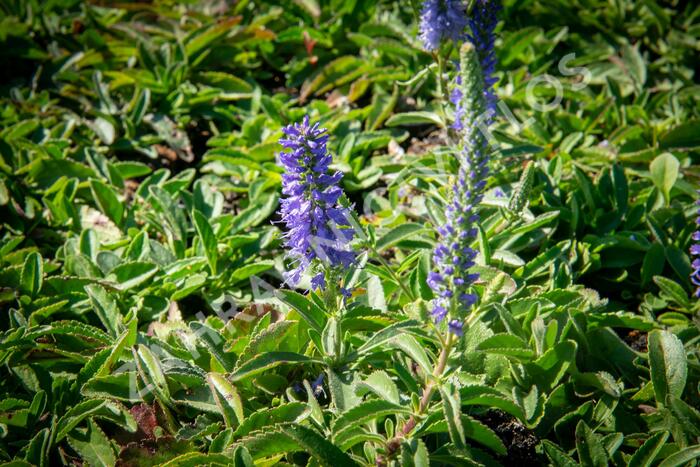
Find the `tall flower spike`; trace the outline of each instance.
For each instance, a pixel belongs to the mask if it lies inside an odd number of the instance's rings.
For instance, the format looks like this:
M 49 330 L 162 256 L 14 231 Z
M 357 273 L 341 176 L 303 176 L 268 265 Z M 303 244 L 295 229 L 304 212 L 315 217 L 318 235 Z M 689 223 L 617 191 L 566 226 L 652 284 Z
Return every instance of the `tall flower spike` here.
M 480 63 L 483 82 L 483 92 L 485 96 L 488 113 L 485 118 L 485 123 L 490 124 L 495 114 L 497 100 L 493 87 L 497 80 L 494 76 L 496 61 L 494 46 L 495 40 L 494 30 L 498 22 L 497 14 L 501 8 L 500 0 L 476 0 L 471 16 L 468 21 L 470 32 L 467 39 L 474 44 Z M 455 84 L 450 96 L 450 101 L 455 107 L 455 119 L 453 129 L 462 130 L 464 126 L 464 116 L 461 73 L 456 73 Z
M 297 284 L 305 270 L 309 268 L 316 259 L 331 268 L 341 267 L 346 268 L 354 262 L 355 256 L 349 245 L 353 238 L 354 232 L 350 224 L 350 211 L 338 201 L 343 193 L 339 183 L 343 176 L 340 172 L 328 173 L 332 158 L 326 147 L 328 136 L 325 129 L 319 127 L 318 122 L 310 126 L 308 115 L 301 123 L 290 124 L 282 129 L 285 136 L 278 141 L 287 150 L 279 153 L 279 159 L 286 171 L 282 176 L 282 192 L 286 197 L 281 200 L 280 212 L 282 220 L 286 225 L 287 231 L 283 236 L 285 245 L 288 249 L 288 255 L 294 262 L 295 268 L 287 274 L 286 280 L 293 285 Z M 312 279 L 312 287 L 325 288 L 325 278 L 323 272 L 318 272 Z
M 449 316 L 449 330 L 456 335 L 462 335 L 462 320 L 468 313 L 477 300 L 477 296 L 471 291 L 471 287 L 478 278 L 478 274 L 469 272 L 475 263 L 476 251 L 470 247 L 478 232 L 477 225 L 479 218 L 477 209 L 482 199 L 488 173 L 488 141 L 479 124 L 486 111 L 483 79 L 476 50 L 472 44 L 465 42 L 460 51 L 461 103 L 465 124 L 460 134 L 461 138 L 460 166 L 457 179 L 451 186 L 451 198 L 446 208 L 446 223 L 438 229 L 440 241 L 434 252 L 436 271 L 429 273 L 428 282 L 437 296 L 433 304 L 432 316 L 438 324 Z
M 690 249 L 691 257 L 693 258 L 692 263 L 691 281 L 696 287 L 695 296 L 700 299 L 700 198 L 695 202 L 698 207 L 696 222 L 696 230 L 692 236 L 693 243 Z M 700 190 L 698 190 L 698 195 L 700 195 Z
M 421 12 L 419 37 L 423 44 L 424 48 L 431 51 L 437 50 L 444 39 L 450 39 L 456 42 L 463 39 L 465 36 L 464 31 L 468 23 L 465 12 L 464 6 L 461 0 L 424 0 Z
M 490 120 L 495 113 L 496 99 L 493 87 L 497 80 L 494 76 L 496 61 L 495 50 L 494 46 L 495 40 L 495 36 L 494 31 L 498 22 L 497 14 L 501 9 L 501 5 L 500 0 L 476 0 L 469 21 L 469 28 L 471 32 L 468 37 L 470 42 L 475 45 L 482 69 L 487 108 L 491 111 Z

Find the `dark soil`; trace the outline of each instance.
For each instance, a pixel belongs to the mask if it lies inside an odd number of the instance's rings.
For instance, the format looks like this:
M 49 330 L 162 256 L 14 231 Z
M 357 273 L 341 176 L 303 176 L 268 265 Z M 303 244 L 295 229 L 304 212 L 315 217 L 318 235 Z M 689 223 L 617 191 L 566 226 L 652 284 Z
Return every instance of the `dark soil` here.
M 507 454 L 497 459 L 505 466 L 515 466 L 520 467 L 539 466 L 543 465 L 541 460 L 536 452 L 536 447 L 539 442 L 539 440 L 535 434 L 523 425 L 515 418 L 500 410 L 491 410 L 486 413 L 475 417 L 490 428 L 500 437 L 507 449 Z
M 629 346 L 634 350 L 638 352 L 645 353 L 648 351 L 647 338 L 647 333 L 636 330 L 631 330 L 626 334 L 622 334 L 621 337 L 625 342 Z

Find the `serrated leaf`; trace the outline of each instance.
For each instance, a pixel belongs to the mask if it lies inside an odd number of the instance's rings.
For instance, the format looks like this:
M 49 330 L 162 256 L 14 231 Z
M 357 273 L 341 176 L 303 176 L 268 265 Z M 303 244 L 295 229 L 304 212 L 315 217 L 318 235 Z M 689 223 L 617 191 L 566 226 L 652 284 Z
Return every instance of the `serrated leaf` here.
M 98 399 L 90 399 L 77 404 L 58 420 L 56 424 L 54 442 L 57 443 L 64 439 L 75 427 L 87 418 L 95 414 L 106 405 L 107 401 Z
M 389 415 L 403 414 L 410 415 L 412 411 L 408 408 L 385 400 L 377 399 L 365 401 L 354 407 L 341 413 L 335 420 L 332 425 L 333 434 L 336 438 L 346 431 L 370 421 L 385 417 Z
M 275 290 L 275 296 L 295 310 L 304 320 L 306 323 L 320 334 L 325 326 L 326 320 L 324 312 L 315 304 L 307 298 L 296 292 L 289 290 Z
M 239 367 L 236 367 L 230 377 L 230 381 L 235 382 L 253 376 L 267 370 L 283 364 L 292 363 L 320 363 L 318 360 L 301 354 L 290 352 L 283 352 L 277 351 L 275 352 L 268 352 L 257 355 Z
M 119 335 L 119 328 L 122 318 L 114 298 L 102 287 L 96 284 L 92 284 L 85 287 L 87 293 L 93 308 L 100 321 L 113 338 Z
M 245 419 L 235 431 L 234 436 L 239 437 L 244 436 L 254 431 L 273 426 L 279 423 L 292 422 L 299 422 L 308 415 L 309 410 L 306 404 L 299 402 L 291 402 L 280 406 L 261 409 L 249 415 Z
M 303 451 L 309 453 L 323 464 L 341 467 L 355 467 L 358 465 L 345 453 L 322 436 L 315 431 L 302 425 L 288 424 L 280 426 L 279 430 L 293 440 L 301 447 Z
M 443 405 L 443 414 L 448 427 L 450 438 L 457 449 L 463 450 L 466 446 L 465 439 L 465 431 L 462 422 L 461 413 L 460 393 L 444 386 L 439 387 Z
M 410 329 L 419 327 L 419 322 L 412 320 L 408 320 L 395 323 L 389 326 L 388 326 L 376 333 L 361 346 L 357 349 L 356 353 L 359 355 L 367 354 L 388 341 L 395 338 Z
M 109 439 L 100 428 L 93 420 L 88 420 L 87 428 L 77 429 L 73 430 L 67 438 L 68 443 L 75 451 L 79 453 L 83 461 L 87 462 L 91 466 L 100 466 L 107 467 L 116 465 L 116 458 Z
M 662 276 L 654 276 L 653 279 L 656 284 L 666 296 L 669 299 L 686 309 L 690 309 L 691 305 L 686 292 L 678 283 Z
M 638 450 L 632 456 L 628 463 L 628 467 L 650 467 L 661 450 L 669 436 L 669 433 L 664 431 L 656 433 L 650 436 Z
M 215 400 L 223 416 L 226 426 L 236 429 L 244 420 L 243 405 L 239 394 L 235 387 L 222 375 L 217 373 L 209 373 L 207 377 L 207 381 L 210 387 Z
M 663 460 L 657 467 L 679 467 L 685 465 L 692 460 L 700 458 L 700 445 L 695 445 L 682 449 L 675 453 L 670 455 Z
M 152 349 L 140 343 L 136 348 L 132 349 L 137 368 L 139 374 L 146 386 L 145 392 L 153 391 L 161 401 L 168 405 L 171 403 L 169 388 L 159 360 L 151 350 Z
M 605 449 L 600 440 L 586 424 L 582 419 L 576 426 L 576 447 L 579 457 L 580 462 L 582 467 L 608 467 L 608 458 Z
M 396 385 L 386 371 L 378 370 L 369 375 L 362 383 L 362 386 L 371 391 L 383 399 L 395 404 L 399 404 L 400 402 L 399 391 Z

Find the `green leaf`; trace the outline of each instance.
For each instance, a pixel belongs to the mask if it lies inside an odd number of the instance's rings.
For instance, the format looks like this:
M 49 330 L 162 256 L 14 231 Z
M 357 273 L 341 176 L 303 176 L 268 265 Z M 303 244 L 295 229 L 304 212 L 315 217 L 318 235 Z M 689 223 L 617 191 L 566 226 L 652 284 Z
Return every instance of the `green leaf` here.
M 377 130 L 381 125 L 392 113 L 397 102 L 398 94 L 398 88 L 394 87 L 393 93 L 391 95 L 375 93 L 372 99 L 372 103 L 370 112 L 367 118 L 365 127 L 369 131 Z
M 402 442 L 401 449 L 401 466 L 424 467 L 430 467 L 429 454 L 427 447 L 421 439 L 407 439 Z
M 198 467 L 202 466 L 213 467 L 227 467 L 231 465 L 231 458 L 227 455 L 216 453 L 210 453 L 188 452 L 161 464 L 161 467 Z
M 90 299 L 92 306 L 101 322 L 108 332 L 113 337 L 117 337 L 120 331 L 119 327 L 121 323 L 121 316 L 116 302 L 112 297 L 104 288 L 97 284 L 85 285 L 85 289 Z
M 100 210 L 118 226 L 120 226 L 124 212 L 124 204 L 120 202 L 114 189 L 103 182 L 94 179 L 90 181 L 90 187 L 95 200 Z
M 306 404 L 299 402 L 292 402 L 275 407 L 263 408 L 249 415 L 245 419 L 235 431 L 234 436 L 237 438 L 244 436 L 254 431 L 274 426 L 279 423 L 292 422 L 298 423 L 309 414 L 309 410 Z
M 669 436 L 669 432 L 658 432 L 650 436 L 638 450 L 634 454 L 628 463 L 628 467 L 651 467 L 656 457 L 659 453 L 661 449 L 665 444 Z
M 197 74 L 197 81 L 203 84 L 222 90 L 221 99 L 240 99 L 249 98 L 252 94 L 253 90 L 253 86 L 242 79 L 227 73 L 216 71 L 205 71 Z
M 132 350 L 139 374 L 146 386 L 145 391 L 149 392 L 153 391 L 160 400 L 167 405 L 171 405 L 170 392 L 160 361 L 148 347 L 140 343 L 137 347 Z
M 90 399 L 77 404 L 71 408 L 67 413 L 60 418 L 56 424 L 54 443 L 58 443 L 62 440 L 79 424 L 84 420 L 100 411 L 105 406 L 107 402 L 106 400 L 94 399 Z
M 301 100 L 303 101 L 313 94 L 321 94 L 329 91 L 337 87 L 350 82 L 363 73 L 369 68 L 369 64 L 363 60 L 355 56 L 348 55 L 339 57 L 333 60 L 317 71 L 314 76 L 303 83 L 301 90 Z
M 236 362 L 235 356 L 231 353 L 225 351 L 224 346 L 225 342 L 220 336 L 218 331 L 197 320 L 193 320 L 188 324 L 200 343 L 204 344 L 211 355 L 221 366 L 226 371 L 231 371 Z
M 557 445 L 552 442 L 548 440 L 542 440 L 542 444 L 545 452 L 554 465 L 558 467 L 578 467 L 579 464 L 574 461 L 568 454 Z
M 345 372 L 339 374 L 332 370 L 328 370 L 328 385 L 333 403 L 340 412 L 344 412 L 356 406 L 361 402 L 361 398 L 356 395 L 357 384 L 358 385 L 355 374 L 350 372 Z
M 525 420 L 525 415 L 522 409 L 510 399 L 497 390 L 488 386 L 471 384 L 464 386 L 460 389 L 461 405 L 481 405 L 492 408 L 497 408 L 506 412 L 518 419 Z
M 654 276 L 653 279 L 656 284 L 661 290 L 664 297 L 688 310 L 691 308 L 691 304 L 686 292 L 678 283 L 662 276 Z
M 68 443 L 75 451 L 79 453 L 83 461 L 87 462 L 91 466 L 114 466 L 116 463 L 116 458 L 109 439 L 95 422 L 92 418 L 88 423 L 87 428 L 77 429 L 73 430 L 67 438 Z
M 415 223 L 406 223 L 395 227 L 378 239 L 376 245 L 376 249 L 380 252 L 402 241 L 413 237 L 419 234 L 427 231 L 424 225 Z
M 515 335 L 509 334 L 496 334 L 486 339 L 478 344 L 477 349 L 491 353 L 499 354 L 518 358 L 529 359 L 533 358 L 535 355 L 533 350 L 529 348 L 523 340 Z
M 320 334 L 325 326 L 326 318 L 324 312 L 314 303 L 307 298 L 300 294 L 290 290 L 279 289 L 275 291 L 276 297 L 296 311 L 304 320 L 308 325 Z
M 663 245 L 657 242 L 654 242 L 647 251 L 644 258 L 641 270 L 641 283 L 642 287 L 646 286 L 652 279 L 655 276 L 662 273 L 665 263 L 665 250 Z
M 534 219 L 526 223 L 515 228 L 510 231 L 511 234 L 522 234 L 530 232 L 546 225 L 552 222 L 559 217 L 560 211 L 551 211 L 545 213 L 538 216 Z
M 217 275 L 217 260 L 218 256 L 217 241 L 212 228 L 207 218 L 202 213 L 195 209 L 192 211 L 192 215 L 197 233 L 202 243 L 212 276 Z
M 315 431 L 302 425 L 290 424 L 286 424 L 279 427 L 280 432 L 284 434 L 295 442 L 304 452 L 308 453 L 318 460 L 324 465 L 331 465 L 335 467 L 357 467 L 357 464 L 348 455 Z
M 420 328 L 420 324 L 416 321 L 412 320 L 408 320 L 391 324 L 393 325 L 388 326 L 376 333 L 355 351 L 359 355 L 367 354 L 376 348 L 390 340 L 395 338 L 410 329 Z
M 622 47 L 622 59 L 629 76 L 631 76 L 637 89 L 641 90 L 646 80 L 647 74 L 646 63 L 639 50 L 639 44 L 632 46 L 626 43 Z
M 144 283 L 153 277 L 157 271 L 157 266 L 151 263 L 141 262 L 130 262 L 121 264 L 113 269 L 108 276 L 107 280 L 114 282 L 113 287 L 120 291 L 125 291 L 136 287 Z
M 547 351 L 534 362 L 525 364 L 526 370 L 536 383 L 541 391 L 548 391 L 555 387 L 564 375 L 575 359 L 577 348 L 577 343 L 571 340 L 567 340 L 556 345 Z
M 688 435 L 697 437 L 700 436 L 700 411 L 677 397 L 669 396 L 667 402 L 673 414 L 676 418 L 679 424 Z
M 663 150 L 680 151 L 687 151 L 697 149 L 700 145 L 700 120 L 691 120 L 678 125 L 660 136 L 659 141 L 659 148 Z
M 296 329 L 297 322 L 293 321 L 279 321 L 269 325 L 251 338 L 245 348 L 239 353 L 238 360 L 238 367 L 261 353 L 273 351 L 279 349 L 281 343 L 292 331 Z
M 231 272 L 230 276 L 232 280 L 240 281 L 244 280 L 268 270 L 274 267 L 274 261 L 270 260 L 259 260 L 254 263 L 242 266 Z
M 450 387 L 440 386 L 440 392 L 443 404 L 443 414 L 448 427 L 450 438 L 457 449 L 463 450 L 466 445 L 464 428 L 462 424 L 460 396 L 459 392 Z
M 274 352 L 268 352 L 260 354 L 251 359 L 239 367 L 235 368 L 229 379 L 234 382 L 250 377 L 282 364 L 293 363 L 320 363 L 319 361 L 301 354 L 290 352 L 283 352 L 278 351 Z
M 414 111 L 412 112 L 407 112 L 395 114 L 393 115 L 386 121 L 385 126 L 389 127 L 400 126 L 427 125 L 435 125 L 439 127 L 443 127 L 445 126 L 444 122 L 440 116 L 433 112 L 423 111 Z
M 222 375 L 217 373 L 208 373 L 207 380 L 217 405 L 220 409 L 227 427 L 236 428 L 244 421 L 243 405 L 239 394 L 235 387 Z
M 685 351 L 683 344 L 675 335 L 668 331 L 662 330 L 654 330 L 648 334 L 648 349 L 651 378 L 657 403 L 664 404 L 668 395 L 680 398 L 685 387 L 687 375 L 687 363 Z
M 20 282 L 22 291 L 26 293 L 33 298 L 37 296 L 42 287 L 43 279 L 43 263 L 41 255 L 36 252 L 31 252 L 26 256 L 21 272 L 21 282 Z
M 30 465 L 42 467 L 50 465 L 48 459 L 48 453 L 51 441 L 51 433 L 48 427 L 38 431 L 27 445 L 24 460 L 31 463 Z M 20 462 L 19 466 L 23 466 Z
M 384 344 L 387 348 L 395 348 L 401 350 L 420 366 L 423 371 L 428 375 L 431 371 L 432 365 L 424 348 L 418 341 L 416 338 L 409 334 L 401 334 L 388 341 Z
M 662 461 L 657 467 L 679 467 L 685 465 L 692 460 L 700 458 L 700 445 L 695 445 L 683 449 L 669 456 Z
M 371 391 L 383 399 L 395 404 L 400 404 L 399 390 L 388 374 L 382 370 L 377 370 L 370 374 L 363 382 L 361 386 Z
M 150 105 L 151 93 L 150 89 L 146 88 L 138 89 L 133 101 L 133 106 L 131 110 L 130 117 L 132 124 L 136 127 L 140 125 Z M 146 175 L 143 172 L 142 175 Z M 129 178 L 128 176 L 123 178 Z
M 678 177 L 679 173 L 680 164 L 677 158 L 670 153 L 663 153 L 655 158 L 650 165 L 650 173 L 652 181 L 657 188 L 663 195 L 667 205 L 670 204 L 670 193 Z
M 461 417 L 462 424 L 466 438 L 476 441 L 487 447 L 500 455 L 507 455 L 507 449 L 503 442 L 495 432 L 477 420 L 463 413 Z
M 412 411 L 408 408 L 385 400 L 377 399 L 365 401 L 354 407 L 341 413 L 341 415 L 337 417 L 332 425 L 332 430 L 335 438 L 339 437 L 344 432 L 367 422 L 391 415 L 403 414 L 410 415 Z
M 608 458 L 605 449 L 600 440 L 586 424 L 583 420 L 580 420 L 576 427 L 576 447 L 579 457 L 580 462 L 582 467 L 608 467 Z

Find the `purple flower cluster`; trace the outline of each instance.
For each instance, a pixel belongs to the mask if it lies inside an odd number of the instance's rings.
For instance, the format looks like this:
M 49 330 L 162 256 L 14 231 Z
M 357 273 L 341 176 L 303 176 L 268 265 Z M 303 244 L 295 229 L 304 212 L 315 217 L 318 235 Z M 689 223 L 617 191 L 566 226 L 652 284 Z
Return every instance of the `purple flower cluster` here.
M 483 82 L 483 91 L 486 101 L 485 123 L 491 123 L 496 109 L 496 96 L 493 90 L 493 86 L 497 80 L 493 75 L 495 70 L 496 60 L 494 46 L 495 38 L 494 31 L 498 22 L 497 13 L 501 10 L 500 0 L 477 0 L 473 8 L 472 14 L 468 21 L 471 32 L 467 37 L 476 49 L 480 63 Z M 458 70 L 455 79 L 455 84 L 450 95 L 450 100 L 455 109 L 455 120 L 453 126 L 455 130 L 462 130 L 465 124 L 464 117 L 462 81 L 462 77 Z
M 691 257 L 693 257 L 692 266 L 691 281 L 696 287 L 695 296 L 700 299 L 700 198 L 696 202 L 698 209 L 696 221 L 697 229 L 692 236 L 693 243 L 690 249 Z M 700 189 L 698 193 L 700 196 Z
M 438 229 L 440 242 L 434 251 L 433 259 L 437 270 L 429 274 L 428 283 L 437 296 L 433 304 L 432 316 L 438 324 L 449 316 L 448 328 L 454 334 L 461 335 L 463 323 L 459 318 L 463 318 L 477 301 L 477 296 L 470 290 L 480 275 L 470 272 L 475 263 L 476 251 L 470 247 L 478 232 L 477 225 L 479 218 L 477 210 L 482 199 L 488 173 L 488 161 L 489 149 L 486 137 L 477 124 L 486 110 L 483 79 L 476 50 L 471 43 L 465 43 L 460 50 L 461 57 L 460 70 L 461 79 L 459 89 L 461 98 L 460 102 L 465 123 L 460 134 L 461 139 L 460 167 L 457 179 L 452 186 L 450 201 L 446 208 L 446 223 Z
M 464 6 L 461 0 L 425 0 L 422 8 L 420 22 L 420 32 L 419 37 L 423 44 L 425 49 L 432 51 L 437 50 L 444 39 L 450 39 L 456 42 L 462 40 L 465 36 L 464 31 L 468 23 L 465 12 Z
M 496 62 L 495 49 L 494 47 L 495 37 L 494 31 L 498 22 L 498 13 L 501 9 L 501 5 L 500 0 L 476 0 L 472 13 L 469 19 L 469 27 L 472 33 L 468 35 L 469 41 L 473 43 L 476 48 L 482 70 L 484 82 L 484 91 L 486 98 L 487 109 L 490 111 L 491 115 L 495 114 L 496 98 L 493 87 L 497 80 L 494 76 Z
M 319 127 L 318 122 L 310 126 L 308 115 L 301 123 L 290 124 L 282 129 L 284 136 L 279 141 L 286 151 L 279 153 L 279 160 L 286 170 L 282 177 L 282 192 L 286 197 L 281 200 L 280 212 L 282 220 L 286 225 L 288 231 L 282 236 L 296 267 L 286 275 L 286 280 L 293 285 L 297 284 L 305 272 L 316 258 L 330 268 L 340 267 L 347 268 L 355 261 L 355 254 L 349 245 L 355 235 L 350 223 L 351 216 L 348 208 L 341 205 L 339 200 L 344 190 L 338 185 L 343 176 L 340 172 L 328 173 L 332 158 L 326 147 L 328 136 L 325 129 Z M 325 277 L 323 272 L 318 271 L 311 281 L 313 288 L 325 288 Z

